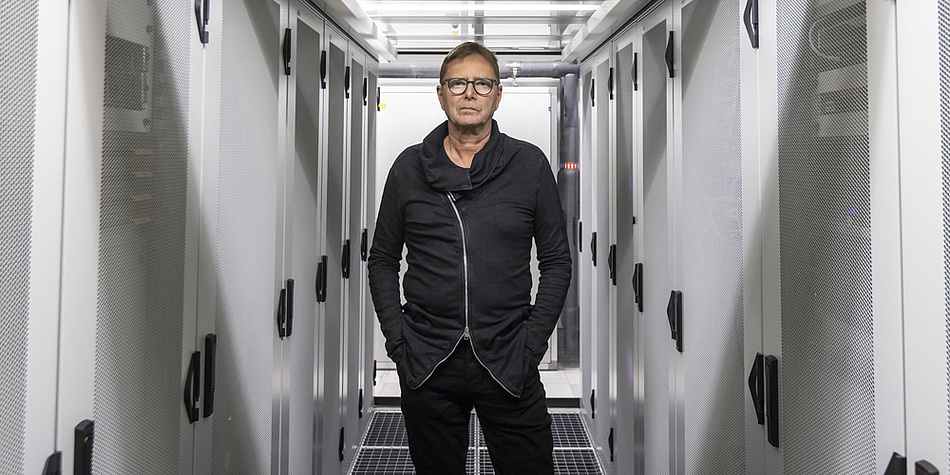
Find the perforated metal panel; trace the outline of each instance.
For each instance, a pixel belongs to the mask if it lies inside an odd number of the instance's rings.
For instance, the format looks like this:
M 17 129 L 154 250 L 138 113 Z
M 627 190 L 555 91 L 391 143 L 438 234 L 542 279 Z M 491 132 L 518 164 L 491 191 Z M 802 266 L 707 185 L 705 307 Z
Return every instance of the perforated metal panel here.
M 31 271 L 30 266 L 33 198 L 34 128 L 36 101 L 37 6 L 35 1 L 5 2 L 0 7 L 0 89 L 0 247 L 0 303 L 0 428 L 0 473 L 22 473 L 24 464 L 24 438 L 26 411 L 27 347 Z
M 290 277 L 294 278 L 296 285 L 292 342 L 289 448 L 290 473 L 312 473 L 314 449 L 313 443 L 314 413 L 313 391 L 314 387 L 314 323 L 316 319 L 316 295 L 313 284 L 317 269 L 320 220 L 318 206 L 320 194 L 319 148 L 320 76 L 320 50 L 316 46 L 321 44 L 321 35 L 303 21 L 298 21 L 294 32 L 297 36 L 294 153 L 293 199 L 292 203 L 293 249 Z
M 276 300 L 275 282 L 276 244 L 277 155 L 279 30 L 279 6 L 271 1 L 225 2 L 221 30 L 221 96 L 218 187 L 215 253 L 217 292 L 215 327 L 218 335 L 216 393 L 212 446 L 213 473 L 271 473 L 272 441 L 272 387 Z
M 686 473 L 745 473 L 744 360 L 742 173 L 740 123 L 739 44 L 739 2 L 734 0 L 695 0 L 683 7 L 682 48 L 683 198 L 682 237 L 684 337 L 684 361 L 685 461 Z
M 101 184 L 95 387 L 96 454 L 92 468 L 98 473 L 173 473 L 179 471 L 182 372 L 181 368 L 184 300 L 184 267 L 187 187 L 191 33 L 189 14 L 170 1 L 150 2 L 108 1 L 106 18 L 104 120 Z
M 873 314 L 868 127 L 866 15 L 864 2 L 834 0 L 820 7 L 804 0 L 778 3 L 778 153 L 781 272 L 782 349 L 781 436 L 785 473 L 871 473 L 875 471 L 875 386 L 873 360 Z
M 667 72 L 664 57 L 668 34 L 667 22 L 663 20 L 643 35 L 643 77 L 641 86 L 643 114 L 643 212 L 644 346 L 644 449 L 646 473 L 657 474 L 668 473 L 670 469 L 669 450 L 669 435 L 670 419 L 669 352 L 672 345 L 670 329 L 667 323 L 666 308 L 671 289 L 668 278 L 667 157 Z
M 941 124 L 941 146 L 943 166 L 943 197 L 944 231 L 945 304 L 947 359 L 947 374 L 950 374 L 950 0 L 938 0 L 939 22 L 940 86 Z M 948 454 L 950 454 L 950 433 L 948 433 Z M 950 380 L 948 380 L 948 399 L 950 399 Z M 950 422 L 950 407 L 948 407 L 948 422 Z

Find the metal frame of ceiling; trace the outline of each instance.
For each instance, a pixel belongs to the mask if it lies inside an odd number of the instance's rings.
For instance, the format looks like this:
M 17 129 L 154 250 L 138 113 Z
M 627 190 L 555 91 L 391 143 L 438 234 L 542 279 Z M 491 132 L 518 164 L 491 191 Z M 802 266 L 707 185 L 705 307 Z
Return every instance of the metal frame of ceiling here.
M 517 12 L 503 16 L 486 15 L 475 12 L 492 4 L 513 3 L 506 0 L 467 0 L 464 7 L 450 11 L 444 9 L 428 14 L 383 14 L 373 17 L 363 9 L 358 0 L 307 0 L 327 14 L 381 61 L 393 62 L 414 55 L 443 55 L 453 46 L 464 41 L 475 41 L 483 43 L 500 55 L 540 56 L 568 61 L 580 61 L 600 46 L 639 12 L 658 0 L 604 0 L 593 12 L 557 11 L 536 15 Z M 436 28 L 440 25 L 458 25 L 456 29 L 445 29 L 434 34 L 413 32 L 400 34 L 393 26 L 399 24 L 427 25 Z M 519 0 L 518 3 L 529 4 L 535 2 L 577 4 L 577 0 Z M 443 6 L 448 0 L 415 0 L 412 2 L 423 6 L 427 3 Z M 550 34 L 537 34 L 537 26 L 550 25 Z M 526 34 L 510 33 L 518 25 L 525 25 Z M 497 29 L 493 25 L 504 26 Z

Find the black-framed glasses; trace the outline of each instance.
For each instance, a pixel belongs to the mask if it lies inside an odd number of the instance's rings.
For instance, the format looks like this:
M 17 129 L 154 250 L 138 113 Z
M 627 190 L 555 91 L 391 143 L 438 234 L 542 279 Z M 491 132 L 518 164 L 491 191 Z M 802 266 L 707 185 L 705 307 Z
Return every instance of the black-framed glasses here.
M 489 94 L 492 90 L 494 85 L 497 81 L 495 79 L 487 78 L 476 78 L 472 80 L 468 80 L 463 78 L 448 78 L 442 81 L 447 85 L 447 87 L 450 93 L 454 95 L 460 95 L 464 93 L 470 83 L 472 84 L 475 92 L 480 95 L 484 96 Z

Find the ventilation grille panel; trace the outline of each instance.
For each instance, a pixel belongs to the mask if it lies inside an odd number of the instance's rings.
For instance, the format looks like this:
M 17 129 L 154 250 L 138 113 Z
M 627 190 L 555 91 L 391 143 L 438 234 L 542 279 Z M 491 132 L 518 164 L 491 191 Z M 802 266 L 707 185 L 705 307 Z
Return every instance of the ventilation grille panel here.
M 364 436 L 352 469 L 349 473 L 353 475 L 372 475 L 415 474 L 410 457 L 402 412 L 384 411 L 376 411 Z M 588 434 L 579 414 L 575 413 L 551 413 L 554 448 L 555 475 L 600 475 L 604 473 L 597 459 Z M 469 448 L 466 460 L 466 473 L 473 475 L 491 475 L 495 473 L 490 458 L 477 418 L 473 412 L 469 425 Z
M 273 2 L 224 2 L 224 16 L 221 30 L 222 60 L 218 193 L 215 252 L 217 292 L 216 323 L 218 342 L 214 433 L 212 437 L 212 465 L 214 473 L 270 474 L 274 449 L 272 442 L 272 394 L 274 314 L 276 308 L 275 289 L 276 257 L 277 161 L 279 6 Z
M 94 471 L 102 473 L 174 473 L 180 469 L 182 352 L 188 148 L 191 32 L 189 15 L 169 0 L 130 3 L 110 0 L 107 5 L 105 54 L 104 127 L 102 146 L 94 414 L 97 427 Z
M 4 2 L 0 8 L 0 81 L 0 244 L 0 273 L 3 277 L 0 285 L 0 357 L 0 473 L 23 473 L 24 455 L 24 438 L 26 411 L 27 347 L 30 289 L 31 234 L 32 230 L 35 102 L 36 98 L 37 10 L 36 2 Z
M 779 122 L 778 153 L 781 273 L 783 427 L 781 435 L 785 473 L 872 473 L 875 469 L 875 426 L 869 154 L 867 131 L 868 112 L 866 11 L 864 2 L 834 0 L 818 8 L 805 0 L 778 3 L 778 106 Z
M 941 144 L 943 172 L 944 251 L 945 283 L 945 304 L 947 359 L 947 374 L 950 374 L 950 0 L 939 0 L 938 4 L 939 14 L 940 94 L 941 116 Z M 950 432 L 948 432 L 948 457 L 950 457 Z M 948 379 L 948 400 L 950 400 L 950 379 Z M 950 428 L 950 407 L 948 407 L 948 428 Z
M 684 326 L 684 351 L 685 463 L 686 473 L 745 473 L 745 409 L 742 193 L 742 178 L 739 49 L 739 2 L 723 0 L 692 1 L 683 8 L 682 73 L 683 105 L 683 206 L 682 231 L 684 312 L 687 320 Z

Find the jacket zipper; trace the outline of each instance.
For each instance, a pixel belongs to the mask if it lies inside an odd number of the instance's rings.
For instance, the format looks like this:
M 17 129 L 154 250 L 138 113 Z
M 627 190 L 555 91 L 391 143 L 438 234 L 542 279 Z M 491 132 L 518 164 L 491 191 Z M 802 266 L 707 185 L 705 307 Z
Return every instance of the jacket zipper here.
M 455 203 L 456 199 L 451 192 L 447 192 L 446 196 L 456 215 L 459 224 L 461 235 L 462 252 L 464 276 L 463 281 L 464 309 L 465 326 L 462 336 L 456 341 L 453 353 L 461 340 L 465 339 L 469 341 L 472 348 L 473 353 L 480 365 L 484 367 L 495 381 L 507 392 L 513 396 L 518 397 L 503 383 L 498 379 L 494 373 L 480 358 L 475 347 L 474 342 L 470 337 L 469 320 L 469 275 L 467 250 L 464 224 L 460 212 Z M 419 386 L 423 385 L 434 370 L 426 377 Z M 438 363 L 440 364 L 445 361 L 447 357 Z

